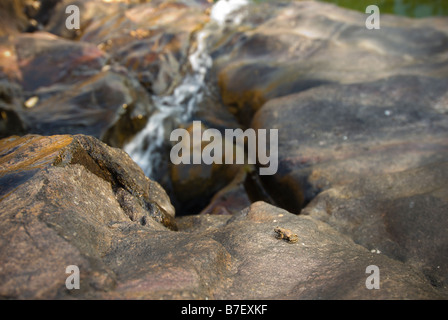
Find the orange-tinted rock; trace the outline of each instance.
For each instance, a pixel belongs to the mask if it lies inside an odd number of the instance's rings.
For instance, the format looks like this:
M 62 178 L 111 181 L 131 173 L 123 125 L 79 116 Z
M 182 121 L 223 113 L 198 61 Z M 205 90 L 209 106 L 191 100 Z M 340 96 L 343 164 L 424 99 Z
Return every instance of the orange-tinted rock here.
M 147 89 L 156 94 L 165 94 L 172 90 L 180 81 L 186 70 L 186 64 L 191 46 L 190 41 L 193 33 L 202 27 L 209 17 L 204 13 L 204 8 L 193 4 L 189 5 L 175 1 L 162 3 L 156 1 L 132 7 L 125 11 L 121 11 L 108 17 L 94 21 L 87 28 L 80 40 L 86 42 L 93 43 L 106 52 L 121 64 L 136 74 L 138 79 Z
M 3 49 L 0 56 L 0 62 L 1 72 L 5 74 L 9 79 L 21 85 L 25 91 L 31 92 L 43 87 L 48 87 L 54 85 L 71 84 L 75 82 L 84 80 L 101 71 L 107 60 L 107 56 L 94 45 L 80 42 L 69 41 L 44 32 L 37 32 L 30 34 L 22 34 L 2 40 L 0 44 L 0 51 L 3 46 Z

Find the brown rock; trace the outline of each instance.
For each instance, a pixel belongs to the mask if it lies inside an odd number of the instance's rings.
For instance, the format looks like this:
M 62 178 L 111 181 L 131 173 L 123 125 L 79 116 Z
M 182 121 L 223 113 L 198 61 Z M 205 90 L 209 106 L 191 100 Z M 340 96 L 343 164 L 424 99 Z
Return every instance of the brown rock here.
M 94 45 L 86 43 L 69 41 L 45 32 L 38 32 L 30 34 L 20 34 L 10 39 L 4 40 L 3 45 L 8 48 L 9 56 L 0 56 L 0 67 L 3 60 L 5 65 L 2 71 L 12 80 L 22 85 L 24 91 L 31 92 L 43 87 L 48 87 L 54 85 L 61 85 L 84 80 L 100 72 L 105 65 L 108 58 L 105 54 Z
M 115 147 L 121 147 L 134 135 L 143 128 L 154 109 L 151 99 L 143 87 L 133 77 L 112 66 L 109 70 L 101 72 L 83 81 L 56 87 L 52 90 L 40 90 L 34 96 L 38 101 L 34 106 L 22 111 L 21 115 L 27 125 L 29 132 L 45 135 L 64 134 L 84 134 L 96 137 Z
M 440 162 L 417 168 L 394 173 L 363 177 L 345 185 L 334 187 L 321 193 L 303 210 L 303 214 L 307 214 L 314 218 L 324 221 L 342 233 L 347 235 L 357 243 L 374 252 L 379 252 L 392 258 L 404 262 L 421 271 L 434 286 L 446 289 L 448 285 L 447 255 L 448 249 L 448 219 L 446 215 L 448 207 L 448 162 Z
M 249 9 L 248 17 L 239 25 L 224 35 L 213 53 L 214 61 L 214 71 L 218 79 L 224 103 L 229 106 L 244 125 L 249 125 L 253 114 L 268 100 L 325 84 L 334 83 L 346 84 L 376 80 L 398 74 L 443 77 L 448 73 L 448 63 L 443 54 L 448 49 L 447 20 L 439 18 L 415 19 L 384 15 L 381 20 L 381 29 L 372 32 L 365 27 L 366 14 L 345 9 L 320 1 L 292 1 L 287 4 L 269 3 Z
M 0 4 L 0 37 L 8 36 L 12 34 L 16 34 L 20 32 L 25 31 L 29 24 L 27 16 L 25 14 L 26 0 L 12 0 L 10 1 L 2 1 Z
M 86 29 L 80 41 L 93 43 L 109 54 L 122 65 L 135 73 L 139 81 L 151 92 L 155 94 L 167 94 L 179 83 L 186 70 L 185 63 L 188 57 L 191 45 L 190 41 L 192 33 L 196 31 L 208 20 L 208 16 L 204 13 L 204 9 L 192 3 L 188 5 L 177 1 L 169 2 L 151 1 L 150 3 L 142 4 L 101 19 L 92 22 Z
M 352 241 L 324 223 L 306 216 L 297 216 L 262 202 L 256 202 L 247 209 L 229 219 L 225 225 L 217 224 L 213 227 L 208 223 L 202 224 L 209 236 L 220 242 L 231 255 L 233 264 L 232 273 L 228 281 L 215 291 L 214 298 L 219 299 L 429 299 L 442 299 L 446 295 L 446 291 L 432 287 L 426 279 L 412 268 L 381 254 L 372 253 Z M 366 289 L 366 267 L 374 264 L 380 268 L 380 290 L 370 290 Z M 297 236 L 297 242 L 289 242 L 277 238 L 274 229 L 278 227 L 288 230 Z M 207 221 L 217 216 L 200 216 Z M 196 227 L 192 227 L 193 232 L 198 232 Z M 197 216 L 190 219 L 198 220 Z
M 279 169 L 276 175 L 263 177 L 264 184 L 278 203 L 293 212 L 300 213 L 300 208 L 318 193 L 334 185 L 346 183 L 364 175 L 398 172 L 447 159 L 448 142 L 446 135 L 448 124 L 446 109 L 446 91 L 447 81 L 421 77 L 399 76 L 363 84 L 321 86 L 305 92 L 271 100 L 257 113 L 252 124 L 254 128 L 279 128 Z
M 1 80 L 0 83 L 0 138 L 4 138 L 13 135 L 20 135 L 25 133 L 26 126 L 23 121 L 19 114 L 23 111 L 24 107 L 23 106 L 23 93 L 19 85 L 13 83 L 6 80 Z
M 140 179 L 141 173 L 121 151 L 103 145 L 94 139 L 83 136 L 56 136 L 50 137 L 26 136 L 1 140 L 1 187 L 0 231 L 5 236 L 0 239 L 0 295 L 5 298 L 32 298 L 183 299 L 401 299 L 440 299 L 445 297 L 443 290 L 432 287 L 420 273 L 402 263 L 380 254 L 373 254 L 338 232 L 327 224 L 307 216 L 298 216 L 262 202 L 255 203 L 245 210 L 232 216 L 202 215 L 181 218 L 181 231 L 173 232 L 154 220 L 141 204 L 148 198 L 147 188 L 149 181 Z M 81 274 L 80 289 L 70 291 L 65 288 L 66 270 L 67 265 L 78 265 Z M 380 290 L 366 290 L 366 269 L 368 265 L 378 265 L 381 271 Z M 162 190 L 150 184 L 149 200 L 160 210 L 170 206 Z M 277 226 L 298 236 L 292 243 L 277 238 L 275 232 Z
M 25 187 L 33 181 L 42 188 L 42 193 L 49 192 L 49 202 L 65 201 L 79 203 L 71 198 L 70 193 L 66 193 L 65 188 L 75 193 L 75 185 L 65 185 L 77 178 L 69 176 L 73 169 L 67 177 L 63 176 L 65 168 L 75 167 L 77 171 L 87 170 L 89 175 L 93 175 L 102 180 L 101 184 L 111 192 L 109 196 L 117 196 L 113 204 L 120 203 L 122 209 L 128 213 L 135 207 L 139 208 L 140 212 L 145 212 L 148 216 L 170 228 L 175 228 L 174 218 L 174 210 L 167 196 L 157 183 L 150 181 L 136 164 L 122 150 L 109 147 L 94 138 L 82 135 L 72 136 L 55 136 L 47 137 L 27 135 L 21 138 L 17 137 L 12 137 L 2 140 L 1 177 L 2 184 L 1 189 L 2 201 L 6 202 L 12 190 L 15 198 L 23 195 L 17 188 Z M 55 175 L 61 175 L 60 179 L 56 179 L 54 191 L 47 185 L 42 186 L 42 181 L 53 182 Z M 81 212 L 89 209 L 89 205 L 98 206 L 92 198 L 85 208 L 79 208 Z M 79 181 L 83 186 L 87 181 Z M 79 192 L 85 192 L 80 188 Z M 61 202 L 60 207 L 65 203 Z M 55 171 L 53 176 L 50 174 Z

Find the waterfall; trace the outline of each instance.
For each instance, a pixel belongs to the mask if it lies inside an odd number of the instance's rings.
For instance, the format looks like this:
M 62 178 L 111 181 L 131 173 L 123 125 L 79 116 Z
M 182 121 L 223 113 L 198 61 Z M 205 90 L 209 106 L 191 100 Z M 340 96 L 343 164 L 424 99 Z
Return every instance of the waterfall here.
M 148 177 L 153 178 L 155 174 L 154 170 L 159 167 L 162 160 L 163 147 L 167 142 L 170 132 L 166 132 L 166 128 L 174 129 L 183 123 L 187 123 L 191 118 L 196 106 L 200 103 L 207 88 L 204 81 L 208 71 L 212 66 L 212 60 L 207 50 L 207 38 L 213 28 L 209 28 L 213 24 L 218 24 L 222 29 L 226 24 L 233 23 L 239 23 L 241 16 L 237 15 L 231 17 L 232 13 L 241 7 L 248 4 L 248 0 L 220 0 L 212 7 L 210 15 L 210 22 L 200 31 L 196 35 L 197 46 L 195 51 L 189 56 L 189 62 L 192 70 L 187 74 L 171 95 L 163 96 L 154 95 L 153 99 L 156 109 L 153 115 L 149 118 L 145 128 L 136 135 L 129 143 L 124 146 L 124 149 L 130 156 L 143 170 Z

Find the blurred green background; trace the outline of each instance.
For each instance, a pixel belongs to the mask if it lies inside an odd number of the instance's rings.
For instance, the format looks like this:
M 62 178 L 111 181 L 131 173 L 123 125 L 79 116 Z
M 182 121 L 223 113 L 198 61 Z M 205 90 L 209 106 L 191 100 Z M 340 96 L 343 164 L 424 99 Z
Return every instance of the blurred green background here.
M 369 5 L 377 5 L 379 8 L 381 13 L 388 13 L 403 16 L 414 17 L 418 18 L 432 16 L 448 16 L 448 0 L 322 0 L 322 1 L 334 3 L 342 7 L 351 8 L 365 13 L 365 8 Z
M 369 5 L 377 5 L 379 8 L 381 13 L 386 13 L 404 16 L 419 18 L 433 16 L 448 16 L 448 0 L 319 0 L 321 1 L 333 3 L 343 7 L 365 12 L 366 7 Z M 278 0 L 254 0 L 255 2 L 276 1 L 280 1 Z

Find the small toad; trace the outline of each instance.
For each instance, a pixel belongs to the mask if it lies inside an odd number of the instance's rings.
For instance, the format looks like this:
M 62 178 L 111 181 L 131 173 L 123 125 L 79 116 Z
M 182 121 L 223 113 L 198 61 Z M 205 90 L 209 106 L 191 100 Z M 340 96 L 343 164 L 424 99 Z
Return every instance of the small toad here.
M 279 239 L 283 239 L 289 242 L 290 243 L 295 243 L 298 241 L 298 237 L 296 233 L 295 235 L 291 230 L 279 227 L 274 228 L 274 230 L 276 233 L 276 238 Z

